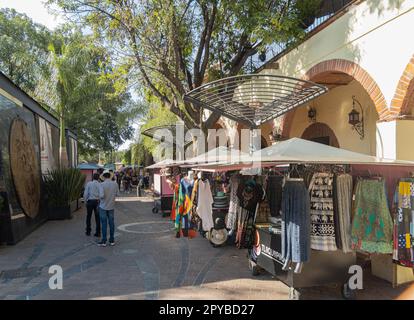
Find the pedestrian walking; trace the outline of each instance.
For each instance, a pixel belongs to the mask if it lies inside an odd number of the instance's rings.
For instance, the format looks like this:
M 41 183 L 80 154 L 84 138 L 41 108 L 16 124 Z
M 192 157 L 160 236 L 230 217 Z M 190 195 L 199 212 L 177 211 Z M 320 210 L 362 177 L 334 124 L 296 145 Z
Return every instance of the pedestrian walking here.
M 84 192 L 83 197 L 86 204 L 87 213 L 86 220 L 86 235 L 89 236 L 91 235 L 91 221 L 92 213 L 94 213 L 96 227 L 95 225 L 95 232 L 94 237 L 100 237 L 100 218 L 98 209 L 99 203 L 99 174 L 95 173 L 93 176 L 93 180 L 87 183 Z
M 100 214 L 100 218 L 102 229 L 102 238 L 98 245 L 101 246 L 107 246 L 107 225 L 109 224 L 110 235 L 109 236 L 109 243 L 111 246 L 115 245 L 114 233 L 115 231 L 114 213 L 116 196 L 118 195 L 118 186 L 116 182 L 112 180 L 114 174 L 107 170 L 102 174 L 103 181 L 100 185 L 99 192 L 100 202 L 99 206 Z

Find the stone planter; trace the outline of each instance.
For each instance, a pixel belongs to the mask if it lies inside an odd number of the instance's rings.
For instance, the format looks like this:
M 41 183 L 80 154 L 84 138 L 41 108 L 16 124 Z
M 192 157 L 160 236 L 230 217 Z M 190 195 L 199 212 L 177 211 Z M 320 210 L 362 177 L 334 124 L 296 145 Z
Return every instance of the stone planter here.
M 58 220 L 71 219 L 72 217 L 72 213 L 70 204 L 66 206 L 58 207 L 48 207 L 48 220 Z

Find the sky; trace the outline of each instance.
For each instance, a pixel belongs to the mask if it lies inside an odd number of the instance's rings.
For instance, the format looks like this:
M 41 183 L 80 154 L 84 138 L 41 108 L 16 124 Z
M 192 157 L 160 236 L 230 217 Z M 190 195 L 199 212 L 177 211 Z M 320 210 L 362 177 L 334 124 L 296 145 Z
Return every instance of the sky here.
M 36 22 L 44 25 L 53 31 L 59 24 L 64 22 L 63 16 L 55 16 L 54 14 L 50 13 L 48 8 L 44 4 L 45 0 L 0 0 L 0 8 L 12 8 L 21 13 L 25 13 L 27 15 Z
M 28 16 L 37 23 L 43 24 L 50 29 L 54 30 L 59 24 L 64 23 L 64 18 L 60 15 L 56 15 L 56 13 L 52 13 L 45 5 L 45 0 L 0 0 L 0 8 L 14 8 L 17 12 L 26 14 Z M 127 150 L 132 140 L 128 140 L 118 149 L 123 150 Z M 132 125 L 135 130 L 140 126 L 136 123 L 132 124 Z

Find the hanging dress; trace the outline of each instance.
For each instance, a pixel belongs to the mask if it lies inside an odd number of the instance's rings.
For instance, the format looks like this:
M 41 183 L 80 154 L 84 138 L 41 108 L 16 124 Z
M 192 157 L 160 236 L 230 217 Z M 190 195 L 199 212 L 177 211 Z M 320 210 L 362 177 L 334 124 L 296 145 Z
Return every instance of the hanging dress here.
M 310 211 L 311 227 L 310 236 L 312 249 L 324 251 L 333 251 L 337 250 L 335 234 L 334 208 L 333 199 L 333 174 L 321 172 L 322 173 L 315 173 L 313 176 L 309 186 L 310 194 Z
M 210 184 L 208 180 L 200 180 L 198 184 L 198 200 L 197 211 L 196 211 L 198 215 L 201 219 L 202 227 L 203 231 L 209 232 L 214 226 L 213 218 L 212 205 L 214 200 L 211 192 L 211 188 Z
M 309 260 L 310 256 L 310 202 L 309 193 L 305 185 L 304 181 L 295 181 L 287 180 L 284 186 L 282 198 L 282 225 L 281 235 L 282 259 L 284 263 L 284 270 L 288 267 L 291 262 L 300 264 Z
M 387 254 L 393 252 L 392 242 L 393 240 L 393 223 L 388 206 L 385 189 L 385 180 L 379 180 L 360 179 L 357 183 L 355 190 L 354 217 L 352 223 L 352 248 L 372 253 L 380 253 Z
M 192 207 L 191 198 L 193 187 L 193 182 L 186 178 L 182 178 L 180 183 L 178 201 L 178 209 L 176 213 L 175 227 L 177 232 L 180 232 L 182 228 L 184 236 L 188 236 L 188 231 L 190 227 L 191 211 Z
M 336 229 L 336 234 L 341 234 L 337 239 L 337 243 L 340 242 L 340 246 L 337 247 L 345 253 L 352 253 L 351 229 L 352 197 L 353 181 L 352 175 L 347 174 L 336 175 L 335 192 L 335 200 L 336 204 L 334 213 L 337 219 L 338 226 Z
M 227 216 L 226 227 L 229 231 L 229 236 L 231 236 L 234 232 L 235 229 L 236 231 L 237 214 L 239 207 L 239 200 L 237 194 L 239 183 L 239 177 L 235 175 L 233 175 L 230 180 L 230 184 L 231 192 L 230 190 L 229 210 Z
M 171 220 L 175 221 L 176 219 L 176 213 L 178 209 L 178 205 L 179 191 L 180 184 L 178 183 L 174 183 L 173 188 L 173 198 L 171 214 Z
M 401 179 L 398 184 L 394 199 L 394 237 L 393 258 L 394 262 L 406 267 L 414 267 L 413 239 L 414 235 L 414 179 L 407 178 L 405 179 Z

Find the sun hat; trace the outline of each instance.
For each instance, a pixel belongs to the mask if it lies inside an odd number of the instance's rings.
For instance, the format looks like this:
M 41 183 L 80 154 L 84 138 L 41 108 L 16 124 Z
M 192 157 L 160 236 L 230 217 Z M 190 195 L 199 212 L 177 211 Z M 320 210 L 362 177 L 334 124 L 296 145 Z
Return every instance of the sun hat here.
M 107 169 L 105 169 L 103 173 L 100 176 L 100 178 L 102 181 L 105 180 L 104 176 L 106 173 L 110 174 L 110 175 L 109 179 L 112 180 L 114 176 L 114 172 Z
M 227 240 L 228 236 L 228 232 L 225 228 L 217 230 L 213 228 L 210 233 L 209 238 L 210 242 L 215 245 L 218 246 L 225 244 Z

